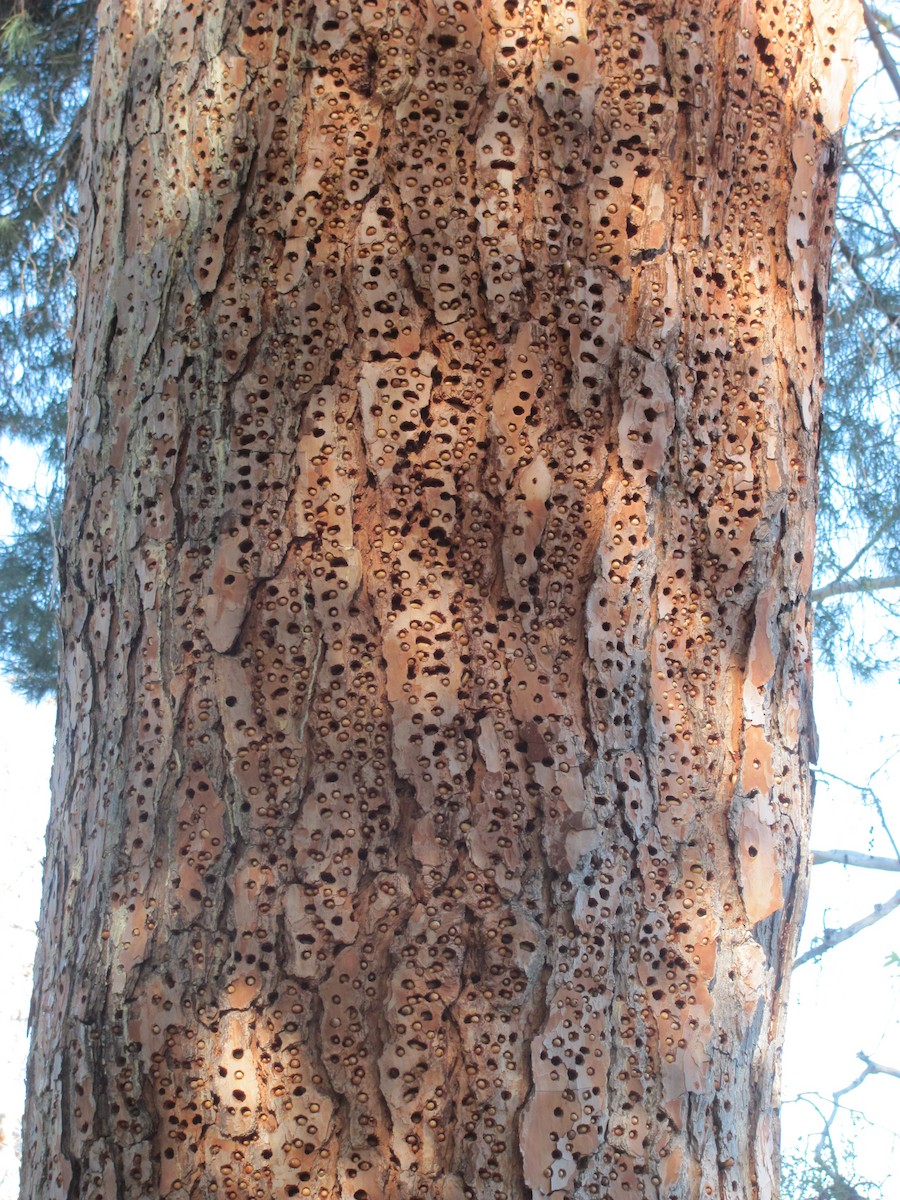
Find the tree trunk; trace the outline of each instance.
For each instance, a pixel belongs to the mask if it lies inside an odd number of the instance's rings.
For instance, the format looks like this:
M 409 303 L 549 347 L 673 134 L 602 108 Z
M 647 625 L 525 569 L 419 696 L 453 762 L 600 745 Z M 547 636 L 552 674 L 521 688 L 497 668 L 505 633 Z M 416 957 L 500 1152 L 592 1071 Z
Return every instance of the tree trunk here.
M 83 169 L 83 226 L 66 512 L 60 543 L 64 663 L 30 1068 L 22 1197 L 29 1200 L 316 1198 L 320 1200 L 685 1200 L 776 1195 L 777 1086 L 786 986 L 805 890 L 811 744 L 809 623 L 824 298 L 850 49 L 860 14 L 849 0 L 595 0 L 324 0 L 301 4 L 111 0 L 103 6 Z

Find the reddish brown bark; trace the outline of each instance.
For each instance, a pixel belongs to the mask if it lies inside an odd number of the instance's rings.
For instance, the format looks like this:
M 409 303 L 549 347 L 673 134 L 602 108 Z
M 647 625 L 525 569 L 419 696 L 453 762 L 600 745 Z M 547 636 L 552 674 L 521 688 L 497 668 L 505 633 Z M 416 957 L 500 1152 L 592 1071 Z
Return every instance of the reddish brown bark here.
M 103 7 L 84 165 L 84 208 L 66 518 L 60 546 L 65 644 L 54 806 L 49 838 L 22 1193 L 28 1200 L 311 1196 L 323 1200 L 766 1197 L 777 1191 L 773 1153 L 785 982 L 803 902 L 809 791 L 809 613 L 822 329 L 838 149 L 856 7 L 839 0 L 727 3 L 337 0 L 312 4 L 110 2 Z

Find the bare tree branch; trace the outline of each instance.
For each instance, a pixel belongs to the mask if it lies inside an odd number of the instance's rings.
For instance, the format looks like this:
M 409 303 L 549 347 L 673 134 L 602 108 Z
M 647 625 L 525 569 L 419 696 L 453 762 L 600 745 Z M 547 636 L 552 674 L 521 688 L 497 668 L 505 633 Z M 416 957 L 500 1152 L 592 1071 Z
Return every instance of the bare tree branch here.
M 854 936 L 858 933 L 881 920 L 900 906 L 900 890 L 885 903 L 876 905 L 871 913 L 848 926 L 838 930 L 826 930 L 822 939 L 794 961 L 793 970 L 816 959 L 831 949 Z
M 900 1079 L 900 1068 L 892 1067 L 877 1063 L 870 1058 L 863 1052 L 858 1052 L 857 1056 L 866 1066 L 868 1074 L 881 1074 L 886 1075 Z
M 875 808 L 884 832 L 887 837 L 896 858 L 900 859 L 900 847 L 894 837 L 885 817 L 883 806 L 879 797 L 872 787 L 872 782 L 900 752 L 900 747 L 890 753 L 882 763 L 871 772 L 865 784 L 858 784 L 843 777 L 820 767 L 813 768 L 816 779 L 828 779 L 842 784 L 858 792 L 866 804 L 870 804 Z
M 812 1157 L 812 1165 L 825 1179 L 813 1178 L 809 1180 L 817 1189 L 826 1183 L 824 1189 L 815 1191 L 818 1200 L 869 1200 L 880 1192 L 873 1183 L 846 1174 L 833 1133 L 833 1127 L 840 1112 L 873 1126 L 872 1120 L 858 1109 L 852 1108 L 843 1103 L 844 1097 L 856 1089 L 871 1075 L 880 1073 L 900 1077 L 900 1071 L 874 1062 L 861 1051 L 857 1057 L 864 1063 L 865 1069 L 849 1084 L 828 1097 L 816 1092 L 798 1093 L 790 1103 L 803 1102 L 812 1108 L 821 1122 L 821 1129 Z M 808 1194 L 808 1176 L 804 1175 L 803 1181 L 807 1186 L 803 1196 Z M 803 1156 L 804 1162 L 809 1163 L 808 1154 Z M 852 1154 L 848 1165 L 852 1172 Z
M 898 26 L 879 8 L 874 5 L 870 4 L 869 7 L 872 14 L 876 21 L 881 25 L 883 32 L 889 35 L 896 35 L 900 30 L 900 26 Z
M 838 233 L 836 237 L 836 243 L 854 276 L 863 289 L 871 304 L 887 319 L 887 329 L 900 322 L 900 313 L 888 311 L 878 293 L 862 269 L 858 253 L 842 234 Z
M 858 1052 L 857 1057 L 864 1063 L 864 1070 L 849 1084 L 833 1093 L 831 1099 L 832 1105 L 831 1114 L 827 1117 L 817 1108 L 823 1119 L 823 1129 L 817 1146 L 816 1155 L 818 1161 L 825 1165 L 822 1155 L 827 1146 L 834 1158 L 834 1146 L 831 1135 L 831 1128 L 838 1113 L 842 1106 L 841 1102 L 844 1097 L 859 1087 L 869 1077 L 876 1074 L 883 1074 L 900 1078 L 900 1070 L 876 1063 L 863 1052 Z M 853 1190 L 852 1195 L 858 1197 L 859 1193 Z
M 894 524 L 900 514 L 892 507 L 869 539 L 845 566 L 839 569 L 835 579 L 832 583 L 844 580 L 850 573 L 856 565 L 878 542 L 881 538 Z M 815 599 L 816 595 L 814 590 L 811 598 Z
M 899 99 L 900 97 L 900 72 L 885 42 L 876 20 L 868 5 L 863 1 L 863 8 L 864 18 L 867 30 L 877 51 L 885 70 L 894 87 Z
M 889 871 L 900 871 L 900 858 L 881 857 L 850 850 L 836 850 L 812 851 L 812 865 L 819 865 L 831 863 L 860 868 Z
M 813 601 L 824 600 L 837 595 L 854 594 L 864 594 L 882 590 L 900 587 L 900 574 L 874 578 L 864 578 L 849 580 L 834 580 L 830 583 L 812 591 L 811 596 Z

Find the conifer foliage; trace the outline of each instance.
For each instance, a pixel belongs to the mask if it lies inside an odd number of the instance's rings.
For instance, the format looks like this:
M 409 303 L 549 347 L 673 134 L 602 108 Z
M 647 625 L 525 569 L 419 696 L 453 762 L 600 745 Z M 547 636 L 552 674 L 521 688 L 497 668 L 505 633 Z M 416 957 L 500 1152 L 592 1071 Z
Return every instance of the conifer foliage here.
M 846 136 L 829 302 L 826 355 L 827 389 L 822 432 L 821 491 L 817 553 L 817 649 L 819 661 L 848 663 L 857 673 L 866 675 L 897 659 L 900 594 L 900 325 L 900 173 L 897 168 L 897 147 L 900 136 L 900 28 L 870 5 L 866 15 L 871 44 L 863 57 L 875 65 L 859 86 Z M 882 639 L 872 639 L 873 622 L 862 620 L 861 604 L 882 609 Z
M 75 177 L 79 152 L 81 119 L 92 52 L 93 3 L 59 3 L 52 0 L 11 4 L 0 1 L 0 434 L 5 446 L 22 441 L 38 450 L 43 466 L 40 482 L 26 492 L 15 493 L 4 483 L 3 490 L 10 507 L 13 528 L 0 548 L 0 660 L 19 690 L 36 699 L 54 687 L 56 674 L 55 589 L 53 570 L 53 521 L 63 460 L 70 357 L 68 333 L 72 302 L 69 262 L 74 249 Z

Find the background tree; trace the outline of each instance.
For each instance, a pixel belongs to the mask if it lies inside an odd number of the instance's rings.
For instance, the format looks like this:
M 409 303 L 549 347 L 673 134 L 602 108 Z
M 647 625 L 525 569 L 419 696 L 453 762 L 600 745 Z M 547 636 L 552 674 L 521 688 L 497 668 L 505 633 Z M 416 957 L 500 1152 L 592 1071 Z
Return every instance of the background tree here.
M 868 66 L 852 108 L 839 204 L 827 344 L 828 395 L 823 430 L 823 502 L 817 556 L 816 646 L 818 662 L 865 677 L 896 664 L 898 598 L 896 510 L 897 492 L 898 337 L 900 237 L 897 226 L 896 144 L 900 106 L 897 27 L 892 12 L 867 5 Z M 853 870 L 888 874 L 879 899 L 842 906 L 850 919 L 828 921 L 796 963 L 826 963 L 821 988 L 830 991 L 830 971 L 841 971 L 842 959 L 826 960 L 822 955 L 897 911 L 900 896 L 894 884 L 900 853 L 890 814 L 896 810 L 887 774 L 893 754 L 886 749 L 886 757 L 846 768 L 854 773 L 848 780 L 827 769 L 832 754 L 824 753 L 817 774 L 820 803 L 859 806 L 870 814 L 869 840 L 814 852 L 813 865 L 846 862 Z M 889 1063 L 872 1072 L 871 1031 L 860 1028 L 858 1046 L 866 1067 L 858 1077 L 835 1080 L 829 1096 L 804 1095 L 800 1102 L 821 1114 L 821 1131 L 809 1140 L 806 1153 L 793 1152 L 787 1163 L 783 1189 L 792 1200 L 842 1200 L 856 1191 L 865 1196 L 882 1194 L 876 1167 L 853 1153 L 855 1141 L 868 1124 L 864 1112 L 847 1107 L 862 1099 L 865 1081 L 896 1069 Z M 869 969 L 876 989 L 888 987 L 874 959 Z M 855 888 L 849 876 L 835 887 L 834 900 Z M 869 1119 L 887 1118 L 868 1104 Z
M 895 63 L 898 32 L 888 17 L 867 6 L 867 30 L 875 39 L 878 67 L 863 89 L 853 110 L 850 139 L 845 149 L 830 297 L 826 365 L 828 382 L 824 412 L 822 448 L 822 484 L 817 547 L 817 648 L 819 660 L 833 666 L 846 662 L 856 674 L 870 674 L 896 662 L 896 636 L 900 626 L 900 534 L 900 473 L 897 388 L 900 369 L 900 239 L 896 161 L 900 91 Z M 865 607 L 881 609 L 883 637 L 875 643 L 870 640 L 874 622 L 864 620 Z
M 58 595 L 53 564 L 53 519 L 58 513 L 71 353 L 69 337 L 72 297 L 69 264 L 75 241 L 73 174 L 78 155 L 95 7 L 93 3 L 37 3 L 19 6 L 0 2 L 0 377 L 0 435 L 36 447 L 45 465 L 40 484 L 26 494 L 12 495 L 14 532 L 0 548 L 0 657 L 14 682 L 28 697 L 37 698 L 55 688 L 57 657 L 56 615 Z

